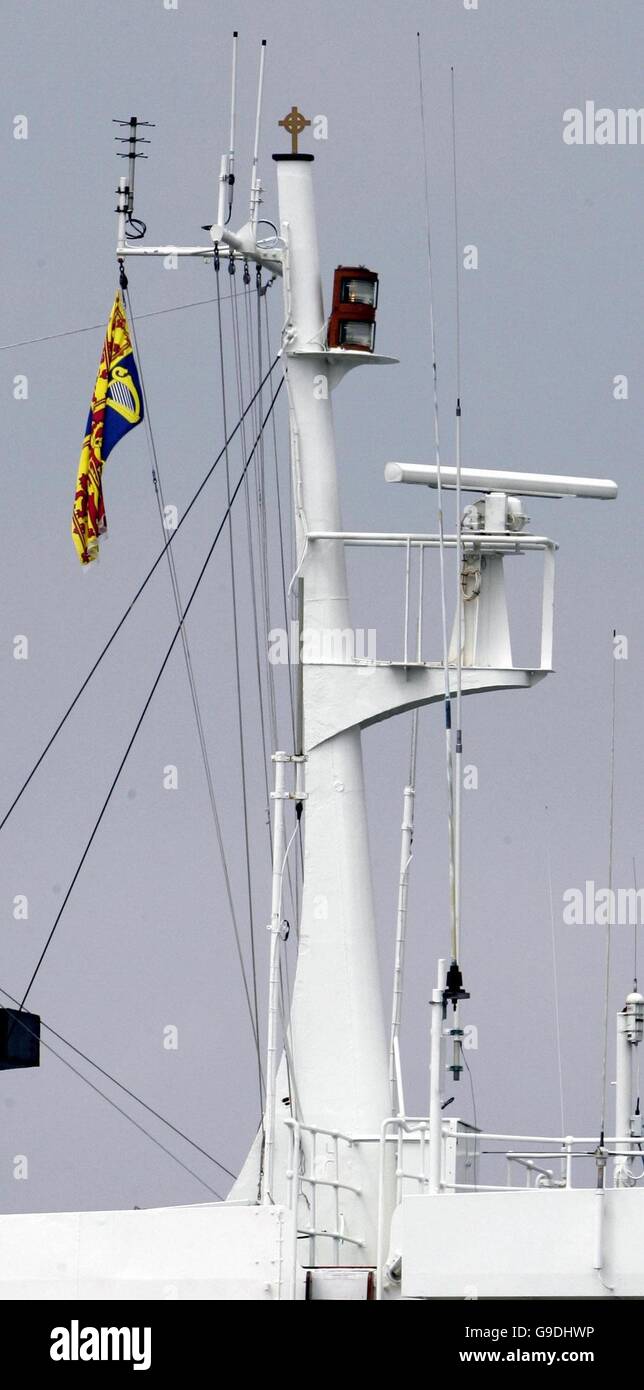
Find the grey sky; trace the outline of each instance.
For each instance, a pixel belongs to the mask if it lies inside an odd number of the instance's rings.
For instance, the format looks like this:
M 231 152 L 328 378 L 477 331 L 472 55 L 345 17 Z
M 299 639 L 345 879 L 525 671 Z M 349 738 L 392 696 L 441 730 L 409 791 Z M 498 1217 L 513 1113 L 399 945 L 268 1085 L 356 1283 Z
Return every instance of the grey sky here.
M 630 886 L 634 854 L 644 880 L 640 804 L 642 654 L 639 532 L 643 483 L 642 147 L 567 147 L 562 140 L 562 111 L 591 99 L 611 108 L 643 105 L 644 14 L 637 0 L 485 0 L 468 13 L 460 0 L 386 6 L 362 1 L 232 6 L 185 0 L 167 12 L 161 0 L 3 4 L 3 344 L 105 322 L 114 293 L 115 115 L 156 121 L 148 162 L 138 167 L 137 209 L 154 241 L 194 242 L 215 211 L 216 174 L 226 140 L 231 29 L 241 30 L 237 218 L 245 221 L 259 40 L 269 38 L 261 160 L 267 218 L 277 213 L 271 150 L 285 147 L 277 122 L 293 102 L 329 118 L 329 141 L 312 143 L 328 304 L 334 265 L 360 261 L 381 272 L 378 349 L 401 357 L 400 367 L 352 374 L 335 399 L 345 525 L 361 528 L 433 529 L 436 502 L 418 489 L 384 488 L 385 460 L 430 461 L 431 418 L 424 210 L 417 88 L 416 29 L 422 29 L 428 128 L 443 457 L 453 461 L 454 269 L 448 68 L 456 66 L 461 243 L 479 246 L 479 271 L 462 273 L 463 464 L 616 476 L 618 503 L 532 501 L 532 529 L 559 540 L 555 674 L 531 693 L 480 697 L 465 704 L 465 760 L 479 765 L 480 789 L 465 796 L 464 962 L 480 1049 L 470 1053 L 479 1121 L 489 1129 L 557 1133 L 559 1117 L 546 847 L 550 843 L 557 927 L 567 1130 L 590 1134 L 598 1125 L 604 940 L 598 928 L 564 927 L 559 920 L 562 890 L 607 876 L 612 627 L 631 639 L 618 675 L 615 882 Z M 236 1171 L 258 1119 L 253 1055 L 182 660 L 176 650 L 29 1001 L 42 1016 Z M 98 566 L 81 573 L 68 532 L 75 471 L 102 339 L 100 330 L 2 352 L 0 711 L 3 811 L 160 547 L 144 430 L 119 445 L 104 475 L 110 535 Z M 175 625 L 168 574 L 161 568 L 2 837 L 0 861 L 0 987 L 22 993 Z M 0 1077 L 0 1202 L 6 1211 L 145 1205 L 206 1199 L 208 1194 L 46 1053 L 40 1071 Z M 139 322 L 141 357 L 167 500 L 184 507 L 223 440 L 214 307 L 207 305 Z M 427 1007 L 436 954 L 447 947 L 445 787 L 440 710 L 423 712 L 403 1050 L 409 1111 L 427 1106 Z M 195 605 L 189 630 L 243 930 L 246 921 L 226 547 L 220 546 Z M 401 808 L 410 727 L 408 718 L 378 726 L 364 737 L 386 1008 L 389 1000 Z M 270 884 L 251 640 L 242 655 L 252 777 L 253 880 L 260 987 L 263 999 Z M 378 628 L 379 656 L 400 654 L 402 572 L 354 562 L 354 622 Z M 139 262 L 129 271 L 136 314 L 213 296 L 213 270 L 193 261 L 174 271 Z M 225 502 L 223 477 L 216 477 L 176 544 L 183 593 L 193 584 Z M 612 1013 L 631 984 L 633 932 L 615 929 Z M 531 622 L 537 567 L 518 559 L 507 564 L 516 630 L 524 592 Z M 215 1169 L 150 1121 L 155 1133 L 221 1191 Z M 244 511 L 235 517 L 241 602 L 249 613 Z M 269 295 L 274 342 L 282 320 L 278 285 Z M 280 475 L 286 489 L 284 406 L 279 407 Z M 471 1119 L 470 1089 L 463 1081 L 453 1109 Z M 162 768 L 179 766 L 179 791 L 162 790 Z M 12 900 L 29 895 L 29 922 L 13 921 Z M 29 635 L 29 661 L 13 660 L 13 637 Z M 629 375 L 629 400 L 612 399 L 615 374 Z M 29 1181 L 12 1179 L 14 1155 L 28 1155 Z M 162 1048 L 165 1025 L 179 1027 L 179 1051 Z M 29 117 L 29 139 L 12 138 L 15 115 Z M 13 379 L 27 374 L 29 399 L 13 400 Z M 237 416 L 230 335 L 228 411 Z M 518 637 L 516 657 L 535 649 Z

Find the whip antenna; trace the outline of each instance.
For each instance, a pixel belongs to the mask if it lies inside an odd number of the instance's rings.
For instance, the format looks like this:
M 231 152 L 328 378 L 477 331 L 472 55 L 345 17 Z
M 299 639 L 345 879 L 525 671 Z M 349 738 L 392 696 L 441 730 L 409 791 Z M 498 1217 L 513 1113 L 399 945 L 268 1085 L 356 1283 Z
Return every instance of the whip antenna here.
M 634 937 L 633 944 L 634 950 L 633 973 L 633 987 L 634 991 L 638 991 L 638 949 L 637 926 L 637 912 L 635 915 L 636 919 L 634 925 Z M 632 859 L 634 890 L 635 888 L 636 900 L 637 900 L 638 890 L 637 869 L 635 855 Z
M 455 73 L 451 66 L 451 102 L 455 272 L 456 348 L 456 495 L 455 503 L 456 557 L 456 715 L 454 779 L 455 785 L 455 818 L 454 841 L 455 875 L 455 932 L 456 960 L 460 950 L 461 880 L 461 806 L 462 784 L 462 660 L 463 638 L 462 541 L 461 516 L 461 358 L 459 242 L 456 140 L 455 94 Z
M 257 174 L 263 93 L 266 40 L 264 39 L 261 44 L 255 131 L 253 158 L 251 175 L 250 218 L 251 225 L 255 230 L 257 222 L 257 216 L 261 199 L 261 183 Z
M 234 170 L 235 148 L 236 100 L 238 31 L 233 31 L 231 86 L 231 97 L 229 143 L 228 152 L 221 157 L 219 180 L 219 190 L 217 216 L 217 226 L 222 228 L 230 223 L 233 205 L 235 177 Z
M 233 31 L 232 71 L 231 78 L 231 104 L 230 127 L 228 162 L 228 176 L 229 194 L 227 223 L 231 219 L 235 181 L 234 168 L 235 126 L 236 112 L 237 53 L 238 31 Z
M 423 75 L 420 32 L 417 32 L 419 94 L 424 176 L 430 340 L 432 363 L 434 444 L 436 466 L 442 636 L 444 679 L 444 692 L 448 818 L 450 882 L 450 898 L 452 927 L 451 934 L 452 956 L 455 959 L 454 878 L 454 848 L 451 713 L 449 678 L 449 655 L 446 618 L 443 495 L 441 470 L 436 341 L 433 286 L 429 183 Z

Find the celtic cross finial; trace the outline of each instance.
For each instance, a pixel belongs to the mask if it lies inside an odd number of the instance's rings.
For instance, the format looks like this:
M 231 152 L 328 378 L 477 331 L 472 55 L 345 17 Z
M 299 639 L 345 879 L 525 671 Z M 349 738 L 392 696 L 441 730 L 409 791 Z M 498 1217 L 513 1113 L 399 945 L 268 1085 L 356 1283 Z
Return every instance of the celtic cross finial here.
M 279 126 L 285 129 L 291 137 L 291 154 L 298 154 L 298 139 L 305 128 L 311 125 L 311 121 L 305 118 L 294 104 L 287 116 L 278 122 Z

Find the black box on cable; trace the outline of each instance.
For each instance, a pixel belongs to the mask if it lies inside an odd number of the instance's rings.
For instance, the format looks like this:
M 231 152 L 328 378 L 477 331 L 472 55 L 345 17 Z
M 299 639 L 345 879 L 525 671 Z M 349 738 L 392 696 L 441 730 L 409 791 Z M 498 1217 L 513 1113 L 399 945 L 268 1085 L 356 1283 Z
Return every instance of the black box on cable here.
M 0 1070 L 16 1069 L 40 1066 L 40 1016 L 23 1010 L 4 1008 L 0 1008 Z

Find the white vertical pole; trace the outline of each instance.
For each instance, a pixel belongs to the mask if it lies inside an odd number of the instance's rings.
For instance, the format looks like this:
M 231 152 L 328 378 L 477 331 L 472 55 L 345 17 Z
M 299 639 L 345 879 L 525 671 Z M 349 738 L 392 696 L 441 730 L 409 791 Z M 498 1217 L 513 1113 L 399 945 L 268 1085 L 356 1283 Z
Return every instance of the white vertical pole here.
M 217 215 L 217 226 L 223 229 L 226 219 L 226 190 L 228 187 L 228 164 L 226 155 L 222 155 L 220 164 L 219 187 L 219 191 Z
M 275 767 L 275 789 L 271 795 L 274 805 L 271 931 L 269 982 L 267 1059 L 266 1078 L 265 1131 L 262 1201 L 267 1204 L 272 1201 L 273 1163 L 275 1131 L 275 1100 L 277 1065 L 279 988 L 279 953 L 281 918 L 282 886 L 285 852 L 284 804 L 289 796 L 286 786 L 286 765 L 289 761 L 289 755 L 283 752 L 277 752 L 272 756 Z
M 429 1193 L 434 1194 L 440 1193 L 442 1149 L 443 1051 L 443 993 L 446 981 L 446 959 L 440 959 L 438 963 L 437 986 L 432 992 L 431 1009 L 430 1097 L 429 1118 Z
M 252 227 L 256 228 L 259 197 L 259 181 L 257 175 L 263 93 L 266 40 L 262 40 L 260 55 L 260 64 L 258 89 L 253 158 L 251 176 L 250 209 L 250 220 Z
M 217 214 L 217 226 L 222 229 L 227 224 L 228 218 L 226 207 L 227 200 L 232 205 L 234 178 L 234 160 L 236 101 L 237 45 L 238 33 L 234 30 L 233 35 L 232 70 L 231 79 L 231 101 L 229 143 L 228 153 L 223 155 L 220 164 L 218 205 Z
M 454 767 L 454 836 L 453 843 L 454 865 L 454 959 L 460 962 L 461 859 L 462 732 L 462 656 L 463 634 L 463 597 L 461 577 L 462 561 L 461 504 L 461 381 L 460 312 L 460 253 L 458 208 L 455 79 L 453 65 L 451 71 L 451 97 L 454 221 L 456 325 L 456 495 L 455 499 L 456 515 L 456 724 Z
M 642 1040 L 644 1033 L 644 1000 L 636 990 L 627 996 L 624 1009 L 617 1013 L 615 1119 L 615 1132 L 618 1149 L 628 1147 L 624 1142 L 631 1136 L 631 1125 L 634 1106 L 634 1070 L 635 1048 Z M 633 1181 L 629 1177 L 629 1157 L 617 1157 L 614 1164 L 614 1186 L 631 1186 Z
M 572 1136 L 565 1136 L 565 1187 L 569 1190 L 572 1186 L 572 1169 L 573 1147 L 573 1140 Z
M 409 874 L 411 864 L 414 827 L 416 767 L 419 710 L 415 709 L 412 716 L 409 783 L 404 789 L 403 802 L 403 819 L 401 829 L 401 848 L 396 930 L 392 1011 L 390 1046 L 390 1089 L 392 1110 L 396 1109 L 398 1114 L 404 1113 L 404 1100 L 400 1075 L 399 1042 L 403 992 Z M 423 594 L 424 550 L 422 544 L 419 548 L 419 580 L 415 660 L 420 664 L 422 647 L 422 606 Z M 409 587 L 410 541 L 408 536 L 407 545 L 406 610 L 405 623 L 405 660 L 407 660 L 407 642 Z
M 460 400 L 457 407 L 456 424 L 456 578 L 457 585 L 456 600 L 456 724 L 455 747 L 454 788 L 454 873 L 456 959 L 460 961 L 461 893 L 461 839 L 462 757 L 462 661 L 463 627 L 462 553 L 461 508 L 461 455 L 460 432 L 461 419 Z
M 410 594 L 409 590 L 410 582 L 410 557 L 411 543 L 409 535 L 407 538 L 406 553 L 405 582 L 404 626 L 404 664 L 407 665 L 408 661 L 408 635 Z
M 624 1149 L 624 1138 L 629 1135 L 632 1109 L 633 1075 L 633 1048 L 628 1039 L 625 1026 L 629 1021 L 621 1011 L 617 1015 L 615 1118 L 615 1132 L 618 1149 Z M 614 1186 L 625 1185 L 626 1171 L 628 1167 L 628 1158 L 618 1157 L 614 1163 Z
M 397 1085 L 395 1051 L 398 1043 L 401 1020 L 407 909 L 409 866 L 411 862 L 414 818 L 414 788 L 409 785 L 404 790 L 403 819 L 401 829 L 401 844 L 395 949 L 390 1052 L 390 1086 L 392 1111 L 401 1109 L 402 1097 L 398 1093 L 396 1106 L 396 1093 L 399 1089 Z
M 233 35 L 233 49 L 231 83 L 231 107 L 228 163 L 228 174 L 233 176 L 234 172 L 235 121 L 236 115 L 236 86 L 237 64 L 237 54 L 238 32 L 234 30 Z

